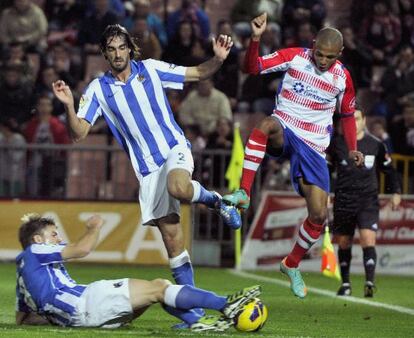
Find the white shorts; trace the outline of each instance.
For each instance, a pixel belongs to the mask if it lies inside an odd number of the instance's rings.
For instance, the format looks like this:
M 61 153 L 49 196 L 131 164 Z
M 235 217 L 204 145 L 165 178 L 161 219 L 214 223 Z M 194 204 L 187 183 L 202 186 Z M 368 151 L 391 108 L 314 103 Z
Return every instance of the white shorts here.
M 139 200 L 143 225 L 154 225 L 153 220 L 161 218 L 174 213 L 180 216 L 180 202 L 168 194 L 167 183 L 167 177 L 169 172 L 174 169 L 183 169 L 187 171 L 192 175 L 194 168 L 194 163 L 191 151 L 186 145 L 176 145 L 170 152 L 166 161 L 162 167 L 157 171 L 150 174 L 142 178 L 140 182 Z
M 96 327 L 115 328 L 129 322 L 133 319 L 133 310 L 130 302 L 129 289 L 129 278 L 113 280 L 102 280 L 89 284 L 80 298 L 71 326 L 88 327 Z

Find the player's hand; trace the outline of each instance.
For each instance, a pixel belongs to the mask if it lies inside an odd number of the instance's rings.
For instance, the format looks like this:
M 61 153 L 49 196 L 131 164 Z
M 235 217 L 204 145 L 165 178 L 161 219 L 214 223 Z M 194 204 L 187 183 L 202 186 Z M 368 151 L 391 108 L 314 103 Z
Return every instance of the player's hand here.
M 362 166 L 364 163 L 364 156 L 361 152 L 354 150 L 350 151 L 349 152 L 349 158 L 353 160 L 355 162 L 356 166 Z
M 96 230 L 100 230 L 102 227 L 104 223 L 104 221 L 100 215 L 94 215 L 88 219 L 86 225 L 87 228 L 91 230 L 96 229 Z
M 401 195 L 396 193 L 394 194 L 393 194 L 390 200 L 391 204 L 392 210 L 398 210 L 399 207 L 401 203 Z
M 73 105 L 74 103 L 74 98 L 69 86 L 63 81 L 62 80 L 58 80 L 52 84 L 53 91 L 55 96 L 65 105 Z
M 220 35 L 217 39 L 213 38 L 212 41 L 213 49 L 215 56 L 219 58 L 223 62 L 227 57 L 233 44 L 232 38 L 230 36 L 226 35 Z
M 267 23 L 267 13 L 264 13 L 256 17 L 251 21 L 252 35 L 252 39 L 257 41 L 263 33 L 265 31 Z

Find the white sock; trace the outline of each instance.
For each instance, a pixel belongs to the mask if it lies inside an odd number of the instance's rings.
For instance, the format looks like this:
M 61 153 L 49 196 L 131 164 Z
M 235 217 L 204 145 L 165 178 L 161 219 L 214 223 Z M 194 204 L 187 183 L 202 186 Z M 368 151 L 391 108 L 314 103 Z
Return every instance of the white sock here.
M 201 186 L 199 182 L 194 180 L 192 180 L 191 183 L 193 187 L 194 192 L 191 200 L 192 204 L 193 202 L 197 202 L 199 200 L 201 191 Z
M 188 262 L 192 263 L 191 262 L 191 260 L 189 254 L 187 250 L 184 250 L 182 253 L 175 257 L 169 259 L 169 264 L 171 269 L 177 268 L 183 265 Z
M 177 296 L 180 291 L 184 286 L 185 285 L 170 285 L 165 289 L 164 298 L 164 302 L 165 304 L 170 306 L 176 308 L 176 300 Z

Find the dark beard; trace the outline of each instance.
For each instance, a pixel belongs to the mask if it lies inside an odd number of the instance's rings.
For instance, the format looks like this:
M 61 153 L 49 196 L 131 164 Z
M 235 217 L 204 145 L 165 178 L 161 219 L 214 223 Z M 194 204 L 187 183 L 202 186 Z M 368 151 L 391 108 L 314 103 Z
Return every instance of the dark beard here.
M 111 62 L 111 67 L 114 71 L 119 72 L 119 73 L 123 71 L 127 68 L 128 64 L 128 62 L 125 62 L 125 64 L 120 66 L 119 67 L 115 65 L 115 62 L 113 62 L 112 64 Z

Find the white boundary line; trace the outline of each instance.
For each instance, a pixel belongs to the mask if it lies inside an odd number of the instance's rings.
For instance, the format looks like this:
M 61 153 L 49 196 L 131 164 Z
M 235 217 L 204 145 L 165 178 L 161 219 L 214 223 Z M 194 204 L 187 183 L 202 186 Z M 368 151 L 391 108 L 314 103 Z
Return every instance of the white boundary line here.
M 410 315 L 414 315 L 414 309 L 405 307 L 378 302 L 376 302 L 364 299 L 351 296 L 344 297 L 340 297 L 341 300 L 382 308 Z M 262 276 L 251 273 L 236 270 L 232 269 L 228 269 L 228 272 L 241 277 L 254 279 L 260 281 L 280 285 L 286 287 L 290 287 L 290 283 L 287 281 L 283 281 L 279 279 Z M 325 296 L 333 298 L 339 298 L 335 292 L 308 286 L 307 289 L 311 292 Z

